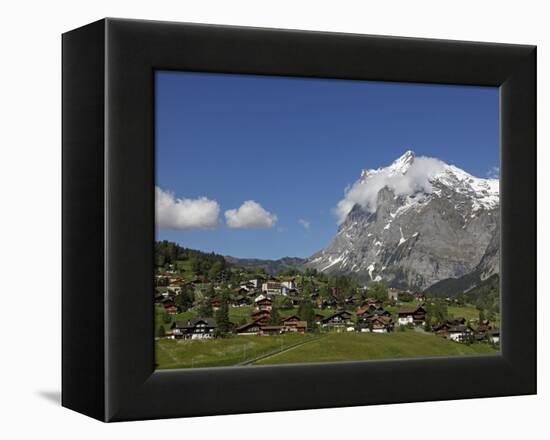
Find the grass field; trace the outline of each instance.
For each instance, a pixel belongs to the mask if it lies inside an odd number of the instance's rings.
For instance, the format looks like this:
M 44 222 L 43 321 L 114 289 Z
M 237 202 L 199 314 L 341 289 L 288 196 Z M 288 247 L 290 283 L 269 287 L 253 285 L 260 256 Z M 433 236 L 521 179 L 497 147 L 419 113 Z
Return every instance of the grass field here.
M 466 355 L 496 354 L 497 350 L 486 344 L 466 345 L 450 341 L 434 335 L 409 330 L 404 332 L 395 332 L 387 334 L 351 333 L 327 333 L 319 335 L 312 334 L 306 335 L 290 334 L 266 337 L 256 336 L 238 336 L 225 339 L 188 341 L 165 339 L 157 341 L 157 363 L 161 369 L 177 368 L 210 367 L 238 365 L 246 360 L 254 365 L 284 364 L 293 363 L 387 359 Z M 259 357 L 258 361 L 250 362 Z
M 497 350 L 486 344 L 479 344 L 467 345 L 454 342 L 434 335 L 412 331 L 384 334 L 356 333 L 330 333 L 319 339 L 312 342 L 260 360 L 254 364 L 260 365 L 311 362 L 320 362 L 406 358 L 465 355 L 496 354 Z
M 228 366 L 239 364 L 274 351 L 284 349 L 289 346 L 316 338 L 312 335 L 286 334 L 287 335 L 265 337 L 257 336 L 237 336 L 225 339 L 203 340 L 181 340 L 163 339 L 156 342 L 157 363 L 161 369 L 203 367 Z

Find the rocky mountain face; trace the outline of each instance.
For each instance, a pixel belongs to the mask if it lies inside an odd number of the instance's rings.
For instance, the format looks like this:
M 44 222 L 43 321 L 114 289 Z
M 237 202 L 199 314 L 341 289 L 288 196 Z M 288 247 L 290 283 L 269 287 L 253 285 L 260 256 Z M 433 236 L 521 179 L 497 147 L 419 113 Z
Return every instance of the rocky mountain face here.
M 359 179 L 346 193 L 346 197 L 338 206 L 341 222 L 336 235 L 328 246 L 308 259 L 305 265 L 327 273 L 339 273 L 353 275 L 364 281 L 384 281 L 390 286 L 426 290 L 433 286 L 445 290 L 466 291 L 499 271 L 499 180 L 477 178 L 458 168 L 435 159 L 415 156 L 412 151 L 408 151 L 388 167 L 363 171 Z

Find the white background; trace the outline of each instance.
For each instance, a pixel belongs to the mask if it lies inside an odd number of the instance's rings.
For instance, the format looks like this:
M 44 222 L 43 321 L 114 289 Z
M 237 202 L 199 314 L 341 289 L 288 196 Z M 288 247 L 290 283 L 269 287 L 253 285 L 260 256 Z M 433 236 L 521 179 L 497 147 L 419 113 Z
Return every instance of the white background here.
M 60 407 L 60 278 L 61 158 L 60 154 L 61 112 L 61 33 L 106 16 L 393 35 L 534 44 L 538 45 L 539 209 L 538 249 L 548 249 L 548 211 L 545 204 L 550 182 L 543 164 L 550 163 L 548 148 L 549 99 L 548 16 L 543 1 L 426 1 L 400 1 L 352 2 L 341 0 L 336 2 L 262 1 L 221 1 L 181 2 L 160 0 L 138 1 L 30 1 L 9 2 L 5 0 L 0 7 L 1 142 L 0 177 L 1 204 L 0 227 L 1 318 L 0 437 L 9 439 L 36 436 L 85 439 L 129 437 L 133 439 L 184 438 L 352 438 L 375 437 L 442 438 L 447 439 L 521 437 L 536 433 L 547 435 L 548 411 L 543 409 L 548 402 L 549 384 L 543 368 L 548 368 L 548 322 L 540 319 L 548 304 L 543 291 L 539 296 L 539 396 L 379 406 L 112 424 L 103 424 Z M 539 280 L 543 279 L 549 259 L 539 251 Z

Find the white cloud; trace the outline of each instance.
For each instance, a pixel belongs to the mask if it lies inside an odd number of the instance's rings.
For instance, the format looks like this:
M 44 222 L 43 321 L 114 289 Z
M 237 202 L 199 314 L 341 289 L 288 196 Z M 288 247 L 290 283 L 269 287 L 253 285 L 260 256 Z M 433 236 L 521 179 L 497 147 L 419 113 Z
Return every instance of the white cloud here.
M 338 224 L 342 223 L 355 204 L 359 204 L 362 208 L 375 213 L 378 193 L 383 187 L 388 187 L 398 196 L 405 195 L 409 195 L 419 191 L 432 192 L 432 187 L 429 180 L 445 168 L 445 163 L 435 158 L 423 157 L 415 157 L 410 165 L 405 172 L 397 172 L 389 167 L 376 170 L 371 170 L 366 176 L 354 183 L 351 187 L 347 187 L 344 191 L 345 196 L 337 205 L 334 212 L 338 219 Z
M 310 225 L 311 226 L 310 222 L 304 219 L 299 219 L 298 221 L 300 225 L 304 227 L 306 230 L 310 229 Z
M 201 229 L 215 228 L 218 224 L 218 220 L 220 209 L 219 205 L 216 201 L 203 197 L 195 199 L 181 199 L 175 198 L 174 194 L 156 187 L 156 223 L 157 227 L 169 229 L 186 229 L 203 228 Z
M 493 166 L 487 173 L 487 177 L 493 179 L 498 179 L 500 175 L 500 171 L 499 166 Z
M 258 203 L 252 200 L 249 200 L 244 202 L 238 209 L 232 209 L 225 211 L 225 216 L 227 224 L 230 228 L 269 228 L 274 226 L 277 220 L 277 216 L 267 211 Z

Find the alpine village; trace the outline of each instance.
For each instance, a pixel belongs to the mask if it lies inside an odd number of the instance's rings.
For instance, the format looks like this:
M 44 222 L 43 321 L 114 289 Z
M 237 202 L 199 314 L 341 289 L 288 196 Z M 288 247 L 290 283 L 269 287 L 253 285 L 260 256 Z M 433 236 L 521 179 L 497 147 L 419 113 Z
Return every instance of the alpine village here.
M 360 360 L 395 358 L 489 354 L 499 352 L 499 320 L 498 286 L 484 286 L 482 291 L 476 290 L 454 296 L 444 296 L 388 287 L 381 281 L 371 281 L 363 285 L 351 276 L 326 274 L 314 268 L 285 266 L 281 267 L 242 267 L 220 255 L 184 248 L 172 242 L 156 242 L 156 265 L 154 279 L 155 325 L 157 368 L 187 368 Z

